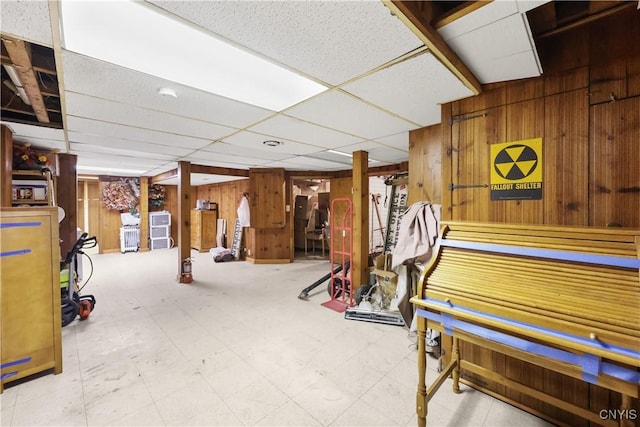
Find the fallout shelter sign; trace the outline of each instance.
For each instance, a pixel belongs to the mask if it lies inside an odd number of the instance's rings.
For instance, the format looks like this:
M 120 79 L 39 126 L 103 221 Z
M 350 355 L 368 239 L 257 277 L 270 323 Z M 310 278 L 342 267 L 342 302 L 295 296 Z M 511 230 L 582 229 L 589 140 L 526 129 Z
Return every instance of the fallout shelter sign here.
M 491 200 L 504 200 L 527 199 L 533 200 L 542 198 L 542 138 L 532 139 L 491 145 L 491 175 L 490 184 Z

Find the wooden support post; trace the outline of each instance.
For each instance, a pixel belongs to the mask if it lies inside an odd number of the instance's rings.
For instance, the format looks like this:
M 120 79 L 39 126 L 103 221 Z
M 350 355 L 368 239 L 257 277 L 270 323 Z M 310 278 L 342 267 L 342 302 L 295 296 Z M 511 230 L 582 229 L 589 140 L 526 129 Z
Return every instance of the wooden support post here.
M 62 256 L 65 256 L 73 247 L 78 237 L 77 232 L 78 224 L 77 220 L 78 196 L 77 191 L 78 183 L 76 165 L 77 167 L 77 155 L 71 154 L 57 153 L 57 165 L 58 169 L 55 174 L 55 199 L 58 206 L 65 210 L 65 215 L 64 219 L 59 225 L 59 236 L 61 240 L 60 250 Z
M 183 272 L 183 261 L 191 256 L 191 249 L 190 234 L 191 230 L 190 217 L 191 204 L 190 189 L 190 170 L 191 166 L 189 162 L 179 160 L 178 165 L 178 255 L 178 274 L 177 278 L 179 283 L 185 283 Z
M 149 250 L 149 226 L 148 222 L 149 214 L 149 177 L 144 176 L 140 178 L 140 199 L 138 209 L 140 216 L 140 251 L 144 252 Z
M 369 211 L 368 207 L 369 195 L 368 166 L 368 153 L 364 151 L 357 151 L 353 153 L 353 192 L 352 196 L 353 206 L 353 259 L 351 263 L 352 274 L 351 286 L 354 293 L 359 286 L 368 284 L 369 280 L 368 267 L 369 243 L 368 239 L 369 219 Z
M 0 207 L 11 207 L 12 199 L 12 171 L 13 149 L 12 131 L 5 125 L 1 125 L 0 156 Z
M 419 377 L 418 380 L 418 388 L 416 398 L 416 409 L 419 427 L 426 427 L 426 419 L 428 410 L 427 406 L 426 375 L 427 364 L 425 343 L 426 339 L 426 319 L 419 316 L 417 319 L 417 360 Z

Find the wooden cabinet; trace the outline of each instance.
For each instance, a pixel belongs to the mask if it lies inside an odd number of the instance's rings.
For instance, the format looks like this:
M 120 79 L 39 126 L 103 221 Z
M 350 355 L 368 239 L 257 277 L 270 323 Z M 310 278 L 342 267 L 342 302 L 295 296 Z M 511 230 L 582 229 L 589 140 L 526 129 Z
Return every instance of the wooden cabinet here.
M 249 182 L 250 204 L 250 220 L 252 228 L 259 229 L 284 228 L 286 224 L 285 197 L 285 173 L 284 169 L 278 168 L 272 169 L 250 169 Z
M 12 206 L 27 205 L 38 205 L 47 206 L 49 203 L 49 194 L 48 181 L 43 175 L 41 171 L 33 170 L 16 170 L 12 172 Z
M 203 252 L 217 246 L 216 242 L 218 213 L 217 210 L 199 210 L 193 209 L 190 216 L 191 220 L 191 247 L 201 252 Z
M 29 207 L 25 208 L 0 208 L 0 268 L 2 275 L 0 286 L 0 362 L 2 368 L 0 384 L 0 393 L 4 383 L 15 380 L 40 372 L 52 369 L 55 374 L 62 373 L 61 328 L 60 252 L 57 209 L 48 207 L 40 208 Z

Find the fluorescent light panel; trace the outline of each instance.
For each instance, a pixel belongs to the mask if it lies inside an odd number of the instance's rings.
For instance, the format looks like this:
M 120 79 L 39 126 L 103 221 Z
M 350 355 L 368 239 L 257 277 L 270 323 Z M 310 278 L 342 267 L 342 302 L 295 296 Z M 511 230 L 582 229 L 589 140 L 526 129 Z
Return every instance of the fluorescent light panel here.
M 330 149 L 326 151 L 334 154 L 341 155 L 347 157 L 352 158 L 352 154 L 342 152 Z
M 326 90 L 325 86 L 224 42 L 182 22 L 154 10 L 141 2 L 123 1 L 84 1 L 64 0 L 61 6 L 64 47 L 68 50 L 188 86 L 274 111 L 281 111 Z
M 13 66 L 5 64 L 3 64 L 5 69 L 7 72 L 16 90 L 18 95 L 25 104 L 32 105 L 28 97 L 17 72 Z
M 115 168 L 108 167 L 92 166 L 78 166 L 75 168 L 79 171 L 96 171 L 103 172 L 122 173 L 141 174 L 146 172 L 146 170 L 137 170 L 133 169 Z
M 334 154 L 340 155 L 351 158 L 354 156 L 351 154 L 342 152 L 330 149 L 326 151 Z M 378 163 L 379 161 L 369 158 L 368 157 L 368 162 L 371 163 Z

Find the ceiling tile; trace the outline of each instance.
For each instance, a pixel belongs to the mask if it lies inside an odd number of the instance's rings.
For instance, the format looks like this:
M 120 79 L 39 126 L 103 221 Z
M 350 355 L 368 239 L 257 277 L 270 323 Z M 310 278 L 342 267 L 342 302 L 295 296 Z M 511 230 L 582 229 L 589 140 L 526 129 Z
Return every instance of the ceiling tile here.
M 308 122 L 284 115 L 277 115 L 249 128 L 249 130 L 267 135 L 278 136 L 291 140 L 326 148 L 332 148 L 338 146 L 355 143 L 360 140 L 360 138 L 320 126 Z
M 23 40 L 50 47 L 53 46 L 48 2 L 43 1 L 0 0 L 2 17 L 2 33 L 15 36 Z
M 333 162 L 309 157 L 307 156 L 297 156 L 297 157 L 285 160 L 267 163 L 265 166 L 272 167 L 281 167 L 290 170 L 323 170 L 327 171 L 344 170 L 351 168 L 343 163 Z
M 236 129 L 198 120 L 178 116 L 162 112 L 151 110 L 137 106 L 102 99 L 71 92 L 67 92 L 66 98 L 67 114 L 74 116 L 148 129 L 169 133 L 205 139 L 214 140 L 233 133 Z
M 381 147 L 373 149 L 369 151 L 369 159 L 375 160 L 381 163 L 400 163 L 408 160 L 408 153 L 394 148 L 387 147 L 381 146 Z M 370 167 L 376 166 L 376 163 L 370 165 Z
M 356 151 L 365 151 L 369 152 L 371 150 L 380 147 L 380 144 L 374 141 L 363 141 L 357 144 L 353 144 L 336 148 L 335 150 L 348 154 L 351 154 Z
M 12 132 L 13 141 L 21 143 L 30 143 L 35 147 L 48 149 L 52 150 L 56 149 L 63 152 L 66 151 L 66 144 L 63 129 L 57 129 L 41 126 L 33 126 L 25 124 L 2 121 L 0 123 L 8 127 Z
M 192 173 L 190 176 L 190 183 L 192 186 L 196 186 L 212 184 L 225 182 L 238 181 L 246 179 L 234 176 L 219 175 L 201 174 L 196 174 Z M 178 185 L 178 180 L 177 176 L 164 180 L 156 182 L 162 185 Z M 166 170 L 158 169 L 151 171 L 156 175 L 172 169 L 168 168 Z
M 169 171 L 174 170 L 177 168 L 177 163 L 173 162 L 175 163 L 168 163 L 164 165 L 155 168 L 148 171 L 148 175 L 151 176 L 155 176 Z M 177 184 L 177 177 L 176 180 L 175 184 Z
M 269 162 L 269 160 L 263 158 L 255 157 L 232 155 L 223 154 L 200 150 L 191 154 L 184 159 L 197 164 L 204 164 L 203 161 L 207 161 L 207 164 L 222 164 L 235 165 L 233 166 L 228 166 L 237 168 L 251 166 L 258 166 Z
M 274 140 L 273 136 L 261 134 L 253 132 L 244 131 L 233 135 L 224 139 L 224 142 L 234 146 L 243 147 L 247 153 L 251 153 L 254 149 L 261 153 L 266 151 L 288 155 L 300 155 L 318 152 L 324 150 L 324 148 L 312 145 L 304 144 L 286 139 L 282 138 L 275 138 L 283 144 L 275 147 L 270 147 L 262 143 L 266 140 Z
M 152 144 L 144 142 L 137 141 L 118 138 L 111 136 L 80 133 L 71 131 L 69 134 L 69 142 L 99 147 L 104 147 L 114 149 L 126 150 L 132 152 L 137 152 L 137 156 L 152 157 L 159 154 L 163 159 L 167 157 L 176 160 L 193 152 L 193 150 L 189 149 L 165 145 Z
M 440 36 L 446 41 L 472 31 L 492 24 L 504 18 L 518 13 L 518 9 L 517 2 L 512 0 L 503 0 L 490 2 L 470 13 L 465 15 L 446 25 L 438 29 Z
M 203 139 L 189 137 L 160 132 L 128 126 L 69 116 L 67 120 L 67 127 L 69 131 L 74 131 L 94 135 L 111 136 L 115 138 L 146 142 L 154 144 L 161 145 L 193 149 L 198 149 L 208 145 L 211 141 Z
M 240 181 L 248 179 L 244 178 L 235 176 L 200 174 L 191 174 L 191 185 L 200 185 L 216 183 L 235 181 Z
M 322 160 L 334 163 L 344 165 L 343 168 L 351 168 L 353 163 L 351 157 L 350 157 L 333 152 L 327 151 L 315 153 L 306 156 L 314 159 Z
M 409 146 L 409 133 L 407 132 L 397 134 L 382 138 L 377 138 L 376 141 L 384 145 L 406 152 L 408 152 Z
M 362 74 L 421 46 L 420 40 L 379 1 L 237 1 L 193 2 L 155 1 L 153 3 L 202 27 L 225 38 L 326 83 L 337 85 Z
M 13 142 L 23 144 L 31 144 L 34 148 L 45 149 L 58 152 L 65 153 L 67 148 L 66 142 L 62 141 L 58 141 L 36 137 L 14 136 L 13 138 Z
M 78 166 L 85 167 L 89 167 L 93 166 L 102 167 L 119 168 L 148 171 L 162 166 L 168 163 L 166 161 L 135 158 L 117 155 L 112 155 L 104 153 L 98 153 L 91 151 L 76 150 L 72 148 L 71 153 L 78 155 Z M 80 148 L 85 148 L 81 146 L 77 146 Z
M 302 104 L 293 107 L 286 111 L 286 115 L 295 117 L 333 129 L 342 131 L 364 139 L 368 139 L 395 134 L 402 131 L 410 130 L 417 127 L 416 125 L 391 115 L 379 109 L 360 101 L 353 97 L 340 91 L 328 91 Z
M 530 77 L 541 73 L 537 65 L 536 53 L 529 36 L 526 17 L 519 14 L 515 14 L 508 17 L 448 40 L 447 42 L 478 79 L 482 83 L 501 81 L 499 76 L 502 71 L 493 65 L 487 66 L 498 59 L 520 55 L 528 54 L 532 60 L 525 61 L 520 64 L 515 63 L 511 74 L 515 74 L 517 78 Z M 535 67 L 530 66 L 535 63 Z
M 246 155 L 247 151 L 251 152 L 253 150 L 248 150 L 244 145 L 227 143 L 219 141 L 204 147 L 201 151 L 231 155 L 240 156 Z M 261 158 L 269 160 L 280 160 L 293 157 L 293 155 L 275 150 L 267 149 L 262 149 L 258 150 L 257 147 L 255 150 Z
M 463 83 L 449 72 L 432 54 L 426 52 L 362 78 L 344 86 L 344 90 L 413 122 L 421 126 L 425 126 L 439 123 L 441 119 L 440 104 L 474 95 Z
M 70 145 L 72 151 L 77 152 L 81 152 L 85 157 L 87 153 L 93 153 L 99 155 L 121 156 L 126 160 L 131 160 L 141 164 L 147 165 L 148 161 L 152 165 L 157 165 L 158 161 L 162 163 L 175 160 L 175 156 L 173 156 L 157 153 L 143 153 L 136 151 L 106 146 L 102 146 L 72 142 Z
M 529 52 L 522 52 L 506 57 L 496 58 L 495 60 L 483 63 L 478 69 L 478 76 L 484 76 L 485 83 L 489 83 L 526 78 L 539 76 L 538 65 L 534 56 Z
M 516 0 L 517 6 L 520 13 L 524 13 L 530 10 L 547 3 L 552 0 Z

